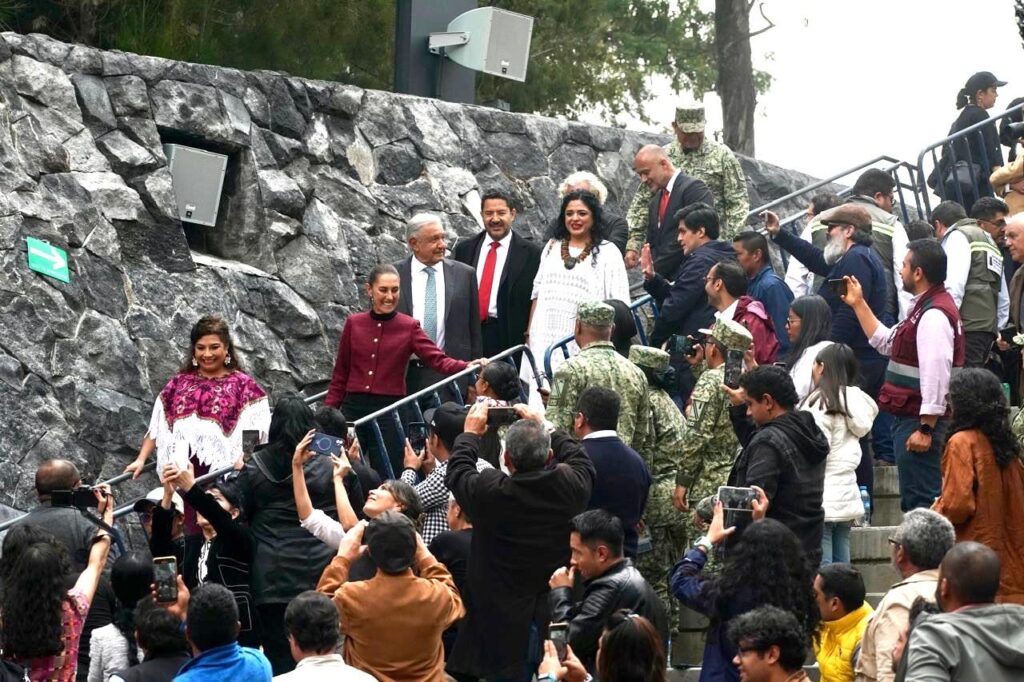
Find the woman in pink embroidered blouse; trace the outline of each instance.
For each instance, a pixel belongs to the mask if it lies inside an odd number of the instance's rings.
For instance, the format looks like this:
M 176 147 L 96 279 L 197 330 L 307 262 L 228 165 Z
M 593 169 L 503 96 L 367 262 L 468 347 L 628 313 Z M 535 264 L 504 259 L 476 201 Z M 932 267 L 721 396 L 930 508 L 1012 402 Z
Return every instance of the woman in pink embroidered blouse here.
M 71 569 L 67 550 L 53 538 L 36 541 L 24 547 L 16 557 L 4 556 L 5 561 L 10 563 L 11 569 L 5 582 L 0 612 L 3 656 L 26 668 L 27 678 L 33 682 L 71 682 L 75 680 L 80 639 L 84 623 L 110 549 L 112 538 L 105 530 L 99 530 L 95 535 L 86 566 L 71 589 L 67 589 L 66 581 Z M 107 526 L 113 523 L 114 501 L 106 486 L 101 486 L 97 492 L 98 510 Z
M 270 410 L 267 394 L 254 379 L 242 371 L 226 322 L 216 316 L 205 316 L 194 325 L 190 333 L 191 351 L 180 372 L 169 381 L 155 402 L 148 431 L 136 459 L 124 469 L 137 477 L 154 448 L 157 452 L 157 470 L 161 472 L 166 464 L 173 463 L 181 470 L 193 463 L 197 475 L 241 463 L 243 431 L 251 430 L 260 431 L 259 443 L 266 442 L 270 420 Z

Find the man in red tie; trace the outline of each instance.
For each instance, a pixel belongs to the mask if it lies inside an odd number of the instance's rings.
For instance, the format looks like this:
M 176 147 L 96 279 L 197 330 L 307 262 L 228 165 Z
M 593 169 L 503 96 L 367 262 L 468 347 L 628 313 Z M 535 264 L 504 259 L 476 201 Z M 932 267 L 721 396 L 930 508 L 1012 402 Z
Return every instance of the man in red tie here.
M 650 246 L 655 272 L 668 280 L 672 281 L 683 258 L 683 253 L 676 239 L 679 220 L 673 218 L 678 211 L 687 206 L 700 202 L 710 205 L 715 205 L 711 192 L 703 181 L 689 176 L 676 169 L 663 148 L 657 145 L 646 145 L 638 151 L 634 160 L 634 169 L 640 179 L 653 193 L 649 207 L 646 241 Z M 625 255 L 626 267 L 631 267 L 639 262 L 639 254 L 630 248 Z
M 507 348 L 524 342 L 528 323 L 533 281 L 539 267 L 541 249 L 539 245 L 512 231 L 512 225 L 517 214 L 511 196 L 493 190 L 485 193 L 481 205 L 481 216 L 485 230 L 471 238 L 460 240 L 453 250 L 453 258 L 476 269 L 477 274 L 483 355 L 489 357 Z

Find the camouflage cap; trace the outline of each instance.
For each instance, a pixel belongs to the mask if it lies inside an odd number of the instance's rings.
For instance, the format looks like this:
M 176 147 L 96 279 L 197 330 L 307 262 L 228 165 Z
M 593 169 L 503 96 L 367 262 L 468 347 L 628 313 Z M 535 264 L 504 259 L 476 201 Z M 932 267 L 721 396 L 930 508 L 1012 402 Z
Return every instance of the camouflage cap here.
M 714 513 L 714 504 L 717 496 L 711 495 L 703 498 L 695 504 L 695 511 L 699 518 L 706 523 L 710 523 L 712 521 Z
M 639 345 L 630 346 L 628 359 L 636 365 L 642 367 L 649 368 L 655 370 L 662 370 L 669 366 L 670 355 L 665 351 L 654 347 Z
M 611 326 L 614 323 L 615 311 L 613 307 L 600 301 L 584 301 L 578 304 L 577 313 L 577 320 L 584 324 L 597 327 Z
M 726 349 L 731 349 L 745 351 L 749 349 L 753 343 L 753 337 L 749 330 L 739 323 L 733 320 L 725 320 L 719 319 L 710 331 L 710 337 L 715 341 L 723 345 Z
M 679 128 L 683 133 L 699 133 L 704 131 L 706 125 L 704 105 L 689 105 L 675 108 L 675 122 Z

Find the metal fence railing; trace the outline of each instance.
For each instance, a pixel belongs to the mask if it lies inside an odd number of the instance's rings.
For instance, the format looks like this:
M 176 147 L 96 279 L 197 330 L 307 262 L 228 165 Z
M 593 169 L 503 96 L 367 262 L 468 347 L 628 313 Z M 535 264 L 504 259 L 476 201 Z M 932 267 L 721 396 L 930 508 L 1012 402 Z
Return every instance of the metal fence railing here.
M 648 338 L 643 318 L 640 314 L 640 310 L 645 306 L 650 306 L 652 318 L 656 319 L 659 313 L 657 304 L 650 294 L 641 297 L 632 302 L 629 307 L 637 328 L 637 334 L 642 344 L 647 345 Z M 553 379 L 553 373 L 551 365 L 551 359 L 554 352 L 560 349 L 564 359 L 570 358 L 570 345 L 574 340 L 574 336 L 570 335 L 552 344 L 546 349 L 543 360 L 545 375 L 550 383 Z M 538 386 L 542 385 L 539 381 Z
M 455 389 L 454 393 L 461 398 L 461 393 L 458 389 L 457 382 L 464 377 L 473 377 L 477 371 L 476 367 L 470 367 L 433 384 L 390 405 L 353 422 L 352 427 L 369 426 L 381 452 L 386 452 L 382 433 L 378 422 L 381 418 L 396 415 L 396 421 L 404 441 L 404 433 L 399 411 L 407 405 L 419 406 L 417 400 L 432 395 L 436 395 L 439 390 L 450 387 Z M 521 354 L 530 365 L 535 378 L 539 381 L 541 377 L 533 355 L 526 345 L 517 345 L 493 356 L 489 361 L 505 361 L 515 365 L 514 356 Z M 226 467 L 198 477 L 194 483 L 201 485 L 210 482 L 231 471 L 234 467 Z M 114 513 L 115 520 L 131 512 L 135 503 L 144 498 L 140 496 L 116 507 Z M 123 473 L 101 482 L 113 487 L 130 479 L 133 474 Z M 393 478 L 394 474 L 387 457 L 382 457 L 384 470 L 377 470 L 385 478 Z M 323 400 L 328 392 L 324 391 L 304 398 L 306 403 L 312 405 Z M 0 532 L 7 530 L 23 518 L 25 514 L 0 524 Z M 146 464 L 143 471 L 151 471 L 155 469 L 155 460 Z

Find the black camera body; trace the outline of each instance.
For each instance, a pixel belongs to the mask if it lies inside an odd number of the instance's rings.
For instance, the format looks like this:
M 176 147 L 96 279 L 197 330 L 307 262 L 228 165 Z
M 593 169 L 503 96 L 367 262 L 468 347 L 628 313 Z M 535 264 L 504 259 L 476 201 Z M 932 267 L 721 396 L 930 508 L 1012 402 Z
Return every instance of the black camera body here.
M 80 486 L 70 490 L 55 490 L 51 492 L 51 502 L 52 506 L 65 507 L 73 507 L 81 509 L 94 508 L 98 508 L 98 500 L 92 488 L 85 486 Z
M 1005 128 L 1008 132 L 1009 136 L 1014 140 L 1024 138 L 1024 122 L 1015 122 L 1011 123 L 1008 123 Z
M 678 357 L 695 357 L 698 348 L 704 340 L 700 334 L 697 338 L 687 335 L 674 334 L 670 337 L 667 348 L 670 355 Z

